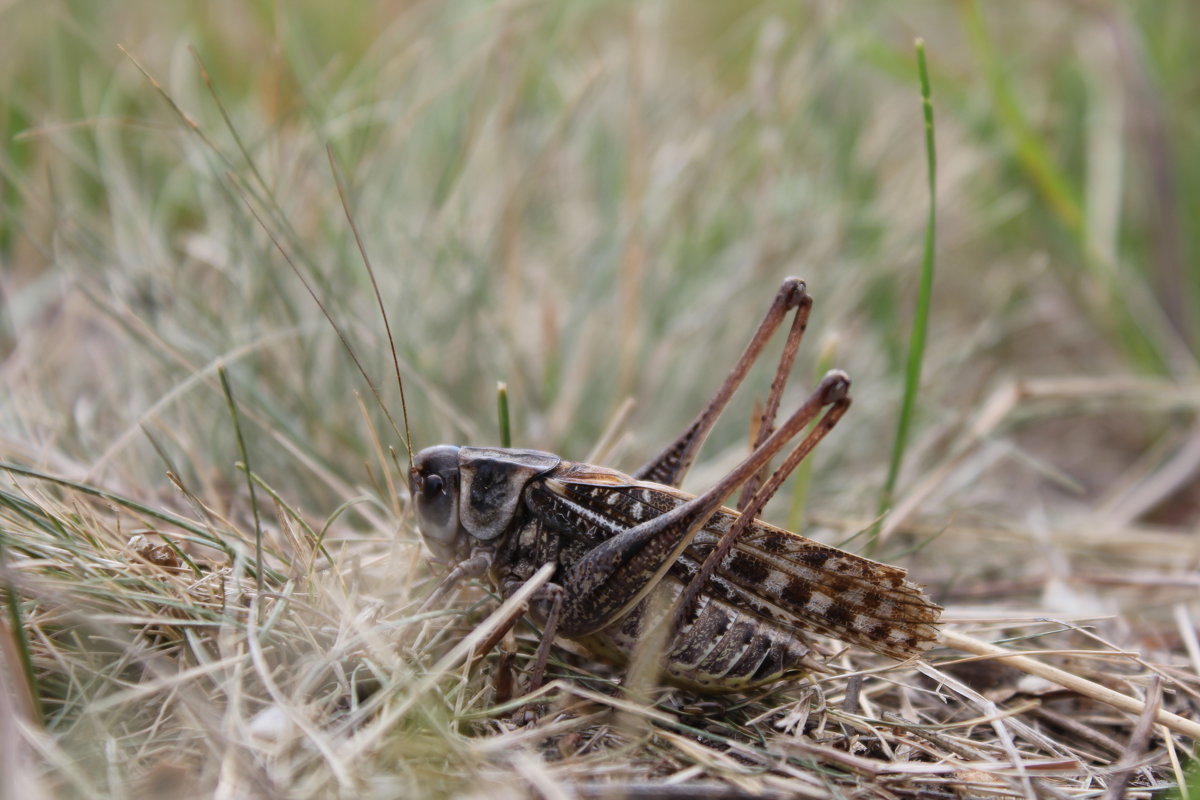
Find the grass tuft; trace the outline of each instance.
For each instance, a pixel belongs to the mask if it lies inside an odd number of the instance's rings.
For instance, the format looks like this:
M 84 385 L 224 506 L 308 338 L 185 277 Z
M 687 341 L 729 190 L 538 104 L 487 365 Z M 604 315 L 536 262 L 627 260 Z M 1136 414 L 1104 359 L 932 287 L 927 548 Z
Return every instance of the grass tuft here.
M 263 593 L 263 569 L 262 528 L 251 464 L 237 412 L 237 408 L 224 366 L 218 365 L 217 370 L 236 438 L 241 460 L 241 468 L 246 477 L 250 506 L 254 524 L 254 569 L 257 593 L 260 597 Z

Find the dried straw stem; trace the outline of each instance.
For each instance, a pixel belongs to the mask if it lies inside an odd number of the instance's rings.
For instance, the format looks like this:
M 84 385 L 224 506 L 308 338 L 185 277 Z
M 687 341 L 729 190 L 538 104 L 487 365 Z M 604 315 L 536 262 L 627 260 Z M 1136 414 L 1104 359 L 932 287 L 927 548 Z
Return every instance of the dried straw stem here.
M 1142 714 L 1147 706 L 1144 702 L 1073 674 L 1020 654 L 1016 654 L 995 645 L 951 631 L 945 631 L 943 635 L 943 644 L 965 652 L 1002 659 L 1006 664 L 1029 674 L 1043 678 L 1063 687 L 1125 711 L 1135 714 Z M 1174 732 L 1200 742 L 1200 724 L 1160 708 L 1155 711 L 1155 720 Z

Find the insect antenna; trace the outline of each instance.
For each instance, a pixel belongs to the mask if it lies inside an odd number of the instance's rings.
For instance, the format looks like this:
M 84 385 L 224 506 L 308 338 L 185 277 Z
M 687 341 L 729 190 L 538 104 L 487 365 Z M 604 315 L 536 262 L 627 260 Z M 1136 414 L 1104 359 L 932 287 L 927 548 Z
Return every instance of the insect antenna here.
M 400 434 L 399 428 L 384 403 L 377 387 L 366 371 L 344 331 L 335 320 L 327 307 L 293 259 L 291 255 L 268 226 L 255 208 L 246 191 L 234 175 L 230 174 L 231 184 L 241 197 L 251 214 L 305 288 L 334 330 L 359 372 L 363 377 L 379 405 L 383 410 L 393 429 L 403 441 L 409 453 L 411 465 L 412 454 L 407 438 Z M 407 414 L 405 418 L 407 425 Z
M 380 404 L 398 436 L 402 438 L 408 457 L 410 471 L 413 466 L 413 454 L 405 391 L 394 338 L 386 310 L 373 267 L 349 205 L 341 175 L 331 145 L 327 144 L 327 155 L 340 200 L 364 265 L 369 275 L 373 291 L 385 329 L 392 357 L 394 369 L 398 384 L 404 425 L 404 432 L 402 436 L 386 406 L 380 400 Z M 363 376 L 370 382 L 364 371 Z M 359 365 L 360 373 L 363 368 Z

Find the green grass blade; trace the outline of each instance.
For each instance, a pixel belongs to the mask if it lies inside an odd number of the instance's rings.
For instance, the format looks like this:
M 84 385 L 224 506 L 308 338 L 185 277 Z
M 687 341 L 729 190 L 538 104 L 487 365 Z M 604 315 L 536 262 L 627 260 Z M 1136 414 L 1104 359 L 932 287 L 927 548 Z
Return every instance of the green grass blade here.
M 191 541 L 218 549 L 232 560 L 236 554 L 232 547 L 208 530 L 192 521 L 163 509 L 156 509 L 118 494 L 89 485 L 50 474 L 42 471 L 8 462 L 0 461 L 0 470 L 13 474 L 32 478 L 61 486 L 107 501 L 148 517 L 179 527 L 191 534 Z
M 224 366 L 219 364 L 217 370 L 234 428 L 237 443 L 248 488 L 255 529 L 255 575 L 257 591 L 260 597 L 264 589 L 263 580 L 263 567 L 262 528 L 252 471 L 236 405 Z
M 499 425 L 500 441 L 500 446 L 504 448 L 511 448 L 511 432 L 509 412 L 507 387 L 504 382 L 498 382 L 497 387 L 497 398 Z
M 929 77 L 923 39 L 916 39 L 916 50 L 925 125 L 925 140 L 928 169 L 929 211 L 925 233 L 923 258 L 917 302 L 908 352 L 903 397 L 888 472 L 878 503 L 877 516 L 881 518 L 891 507 L 895 489 L 908 441 L 920 383 L 932 294 L 936 224 L 936 181 L 937 169 L 934 120 Z M 874 553 L 878 534 L 878 522 L 867 541 L 866 553 Z
M 9 579 L 6 558 L 2 540 L 0 540 L 0 590 L 4 595 L 13 639 L 29 696 L 30 707 L 39 726 L 45 726 L 45 715 L 41 701 L 42 694 L 38 683 L 27 633 L 26 624 L 22 614 L 19 597 L 13 582 Z

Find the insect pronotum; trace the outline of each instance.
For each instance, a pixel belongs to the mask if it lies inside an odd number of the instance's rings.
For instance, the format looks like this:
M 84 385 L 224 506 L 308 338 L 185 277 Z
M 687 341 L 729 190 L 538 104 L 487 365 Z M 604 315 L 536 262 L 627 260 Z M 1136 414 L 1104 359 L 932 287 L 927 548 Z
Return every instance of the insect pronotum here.
M 823 661 L 809 634 L 816 631 L 897 659 L 917 657 L 937 641 L 941 608 L 906 578 L 905 570 L 866 559 L 770 525 L 757 518 L 768 499 L 849 408 L 849 378 L 839 370 L 828 372 L 802 406 L 776 428 L 775 417 L 812 304 L 802 281 L 790 277 L 783 284 L 755 335 L 712 400 L 679 437 L 633 474 L 564 459 L 543 451 L 443 445 L 423 449 L 416 455 L 409 479 L 423 539 L 436 558 L 453 566 L 432 601 L 462 577 L 485 575 L 506 598 L 547 562 L 555 565 L 554 575 L 531 603 L 530 614 L 545 629 L 530 681 L 539 685 L 554 636 L 576 639 L 603 656 L 625 661 L 651 625 L 671 625 L 661 659 L 664 678 L 675 684 L 707 692 L 738 691 L 822 668 Z M 749 456 L 711 489 L 695 497 L 678 489 L 699 448 L 774 331 L 791 312 L 794 316 Z M 800 440 L 765 482 L 759 480 L 770 461 L 798 436 Z M 662 590 L 670 603 L 648 602 L 650 591 Z M 723 505 L 739 487 L 743 490 L 734 510 Z

